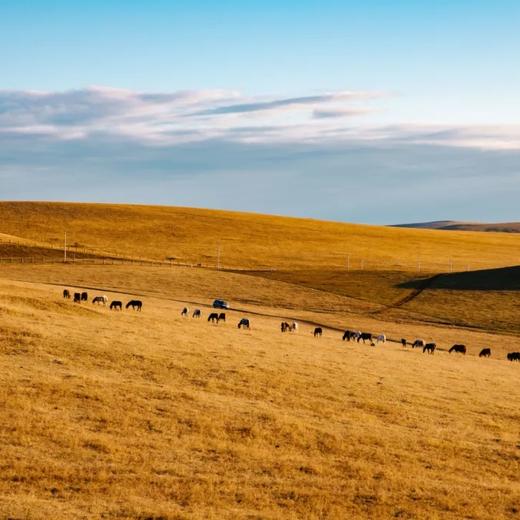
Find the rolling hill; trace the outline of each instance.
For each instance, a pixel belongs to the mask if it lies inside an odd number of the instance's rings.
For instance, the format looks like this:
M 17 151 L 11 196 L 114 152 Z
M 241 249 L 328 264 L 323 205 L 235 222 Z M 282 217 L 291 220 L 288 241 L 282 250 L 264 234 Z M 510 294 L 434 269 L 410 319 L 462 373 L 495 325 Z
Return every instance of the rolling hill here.
M 424 229 L 450 230 L 465 231 L 496 232 L 511 233 L 520 233 L 520 222 L 496 223 L 483 223 L 463 222 L 448 220 L 442 220 L 440 221 L 436 221 L 420 223 L 402 224 L 396 225 L 395 227 L 407 228 Z
M 178 263 L 237 269 L 342 269 L 393 270 L 438 272 L 511 266 L 519 263 L 520 236 L 513 234 L 462 232 L 447 234 L 437 230 L 424 230 L 362 225 L 223 211 L 173 207 L 29 202 L 1 202 L 0 207 L 0 233 L 35 243 L 35 247 L 62 248 L 66 231 L 70 254 L 85 253 L 102 256 L 119 256 L 164 261 L 172 257 Z
M 506 353 L 520 349 L 518 235 L 402 229 L 185 208 L 53 203 L 0 203 L 0 456 L 0 517 L 36 519 L 59 518 L 175 519 L 194 518 L 359 518 L 460 519 L 518 518 L 520 507 L 518 424 L 519 364 L 506 361 Z M 115 312 L 91 303 L 75 304 L 62 298 L 62 289 L 107 295 L 110 300 L 142 299 L 143 312 Z M 341 341 L 345 328 L 386 334 L 388 342 L 377 345 Z M 214 297 L 230 300 L 226 322 L 214 326 L 206 321 Z M 408 346 L 417 336 L 438 344 L 432 357 Z M 60 244 L 64 230 L 76 260 L 64 263 Z M 281 334 L 281 320 L 298 320 L 298 333 Z M 182 307 L 202 309 L 202 320 L 180 317 Z M 450 355 L 447 351 L 455 342 L 468 345 L 467 356 Z M 237 330 L 237 321 L 244 316 L 251 318 L 251 331 Z M 174 256 L 175 263 L 130 263 L 135 259 L 161 260 Z M 477 357 L 483 347 L 492 347 L 491 359 Z M 324 327 L 323 338 L 312 337 L 314 326 Z M 468 264 L 490 268 L 466 271 Z M 350 254 L 348 270 L 343 252 Z M 9 261 L 18 255 L 25 262 Z

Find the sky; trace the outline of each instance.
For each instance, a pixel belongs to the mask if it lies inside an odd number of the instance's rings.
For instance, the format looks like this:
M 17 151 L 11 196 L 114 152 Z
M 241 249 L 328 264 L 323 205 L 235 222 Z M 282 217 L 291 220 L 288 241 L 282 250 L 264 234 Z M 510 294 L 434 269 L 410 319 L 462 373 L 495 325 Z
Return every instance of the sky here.
M 0 198 L 4 200 L 59 200 L 146 203 L 220 208 L 380 224 L 448 219 L 476 221 L 519 221 L 517 206 L 520 193 L 520 3 L 516 0 L 396 0 L 174 1 L 91 0 L 87 2 L 0 0 Z

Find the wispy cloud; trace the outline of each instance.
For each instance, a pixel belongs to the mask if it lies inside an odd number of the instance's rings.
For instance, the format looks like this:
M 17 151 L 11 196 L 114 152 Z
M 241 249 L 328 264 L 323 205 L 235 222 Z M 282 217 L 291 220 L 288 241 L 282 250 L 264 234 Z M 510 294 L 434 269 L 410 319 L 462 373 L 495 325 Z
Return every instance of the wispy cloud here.
M 287 97 L 247 97 L 235 91 L 213 90 L 150 93 L 100 87 L 60 92 L 0 91 L 0 184 L 3 198 L 96 200 L 180 204 L 271 212 L 373 222 L 432 220 L 439 218 L 514 220 L 517 216 L 517 187 L 520 180 L 520 127 L 377 124 L 383 103 L 391 103 L 391 99 L 372 92 L 343 92 Z
M 247 97 L 236 91 L 223 90 L 180 91 L 168 93 L 150 93 L 103 87 L 91 87 L 83 89 L 60 92 L 16 91 L 0 91 L 0 135 L 33 137 L 62 140 L 71 140 L 99 138 L 129 140 L 160 146 L 169 146 L 212 139 L 265 143 L 288 142 L 378 141 L 384 143 L 437 144 L 445 146 L 456 146 L 495 149 L 520 149 L 520 127 L 445 127 L 426 125 L 377 125 L 377 115 L 381 108 L 378 104 L 389 99 L 380 92 L 342 91 L 290 97 Z
M 326 113 L 318 111 L 329 107 L 336 111 L 348 111 L 364 114 L 365 109 L 351 105 L 368 102 L 380 95 L 376 93 L 347 91 L 286 98 L 256 98 L 246 97 L 234 91 L 213 90 L 191 91 L 182 91 L 170 93 L 145 93 L 102 87 L 92 87 L 64 92 L 0 91 L 0 132 L 4 134 L 17 134 L 46 135 L 53 138 L 71 139 L 86 138 L 92 135 L 106 134 L 164 144 L 174 144 L 188 140 L 220 138 L 273 138 L 275 134 L 287 131 L 292 122 L 295 132 L 286 134 L 286 138 L 300 139 L 317 137 L 321 127 L 313 120 Z
M 277 99 L 266 101 L 254 101 L 247 103 L 237 103 L 201 111 L 193 115 L 208 115 L 231 114 L 264 111 L 270 111 L 280 109 L 284 109 L 301 110 L 309 107 L 313 107 L 334 102 L 351 102 L 357 100 L 366 100 L 377 96 L 378 95 L 366 92 L 357 92 L 343 91 L 345 92 L 328 93 L 328 94 Z

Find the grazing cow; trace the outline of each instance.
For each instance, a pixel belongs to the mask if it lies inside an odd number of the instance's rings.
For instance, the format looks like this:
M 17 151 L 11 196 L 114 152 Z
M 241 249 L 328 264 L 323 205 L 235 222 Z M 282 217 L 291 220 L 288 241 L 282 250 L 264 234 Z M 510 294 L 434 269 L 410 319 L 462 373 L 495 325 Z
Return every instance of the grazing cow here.
M 479 356 L 480 357 L 490 357 L 491 355 L 491 349 L 489 348 L 484 348 L 480 351 Z
M 219 319 L 219 314 L 214 312 L 209 314 L 207 322 L 217 323 L 218 325 Z
M 459 353 L 463 354 L 464 356 L 466 353 L 466 346 L 461 344 L 454 344 L 449 350 L 450 355 L 452 352 Z
M 193 318 L 201 318 L 201 310 L 199 309 L 195 309 L 192 315 Z
M 291 331 L 293 332 L 297 332 L 298 330 L 298 323 L 294 321 L 293 321 L 291 325 Z
M 181 313 L 181 316 L 186 317 L 187 317 L 189 312 L 189 308 L 185 307 L 184 307 Z
M 354 339 L 354 335 L 355 333 L 349 330 L 346 330 L 343 335 L 342 340 L 345 341 L 351 341 L 351 339 Z
M 321 337 L 323 332 L 322 328 L 320 327 L 316 327 L 313 332 L 314 337 Z
M 281 322 L 280 328 L 282 333 L 286 332 L 290 332 L 292 329 L 291 325 L 289 323 L 285 322 Z
M 357 342 L 363 341 L 364 344 L 366 340 L 370 341 L 370 344 L 373 344 L 372 334 L 367 332 L 361 332 L 359 336 L 357 338 Z
M 434 343 L 427 343 L 423 348 L 423 353 L 427 352 L 430 354 L 434 354 L 434 352 L 436 348 L 436 344 Z
M 76 292 L 74 293 L 74 297 L 73 299 L 74 303 L 80 303 L 81 301 L 81 293 Z
M 108 297 L 105 295 L 101 295 L 103 296 L 97 296 L 93 298 L 92 303 L 95 304 L 101 304 L 106 306 L 108 303 Z
M 412 345 L 412 348 L 424 348 L 425 344 L 425 341 L 421 339 L 416 339 Z
M 71 295 L 69 290 L 68 289 L 64 289 L 63 292 L 63 298 L 68 299 L 70 299 Z
M 88 301 L 88 293 L 86 292 L 82 292 L 81 295 L 81 301 Z
M 382 342 L 382 343 L 386 343 L 386 335 L 384 334 L 380 334 L 375 338 L 375 342 L 377 343 Z
M 121 301 L 120 301 L 115 300 L 110 303 L 110 310 L 122 310 L 122 305 L 123 305 Z
M 219 322 L 222 321 L 226 322 L 226 314 L 222 312 L 218 314 L 218 320 Z
M 142 301 L 138 300 L 131 300 L 126 304 L 125 309 L 132 308 L 132 310 L 142 311 L 142 305 L 143 307 Z
M 245 318 L 243 318 L 239 321 L 238 326 L 239 329 L 244 328 L 249 330 L 250 328 L 250 323 L 249 319 Z
M 407 345 L 407 340 L 405 338 L 401 338 L 401 345 L 404 347 L 408 346 Z
M 512 352 L 507 354 L 507 359 L 510 361 L 520 361 L 520 352 Z

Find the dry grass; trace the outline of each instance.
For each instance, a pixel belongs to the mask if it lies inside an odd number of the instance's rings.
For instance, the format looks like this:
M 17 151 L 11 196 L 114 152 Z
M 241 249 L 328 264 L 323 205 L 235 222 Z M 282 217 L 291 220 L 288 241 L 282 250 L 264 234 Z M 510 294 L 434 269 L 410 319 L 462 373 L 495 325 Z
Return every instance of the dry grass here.
M 520 334 L 520 302 L 518 298 L 520 287 L 520 267 L 503 269 L 445 274 L 437 277 L 419 294 L 410 301 L 403 304 L 404 299 L 410 296 L 415 296 L 415 291 L 431 278 L 432 273 L 413 273 L 402 271 L 386 271 L 304 270 L 261 272 L 250 272 L 249 274 L 313 289 L 370 303 L 381 319 L 411 322 L 431 322 L 454 326 L 514 334 Z
M 344 343 L 330 333 L 315 341 L 307 325 L 296 335 L 280 335 L 277 319 L 254 316 L 252 332 L 236 330 L 235 323 L 242 314 L 230 312 L 231 322 L 222 326 L 180 317 L 180 304 L 160 298 L 146 297 L 143 313 L 111 313 L 105 309 L 61 301 L 57 287 L 3 281 L 0 285 L 2 413 L 0 424 L 1 445 L 0 512 L 4 517 L 51 518 L 515 518 L 520 510 L 518 473 L 520 468 L 518 366 L 504 361 L 451 357 L 443 352 L 431 357 L 387 344 L 377 349 Z
M 518 518 L 520 511 L 519 365 L 505 361 L 506 352 L 519 349 L 517 270 L 442 276 L 415 298 L 401 306 L 395 305 L 416 290 L 417 273 L 400 270 L 345 272 L 343 252 L 395 264 L 407 250 L 428 259 L 454 257 L 465 264 L 479 258 L 496 266 L 516 262 L 519 236 L 380 228 L 245 214 L 171 208 L 68 204 L 2 203 L 0 207 L 0 247 L 43 248 L 61 238 L 65 221 L 70 239 L 101 253 L 163 259 L 170 255 L 189 262 L 212 264 L 219 241 L 227 264 L 241 270 L 275 266 L 281 270 L 241 273 L 192 268 L 83 265 L 0 265 L 0 518 L 66 518 L 346 518 L 481 519 Z M 391 342 L 375 348 L 340 341 L 344 327 L 382 333 L 393 339 L 422 337 L 439 345 L 439 351 L 432 357 Z M 64 286 L 124 300 L 137 296 L 144 300 L 144 312 L 114 312 L 88 304 L 78 305 L 60 298 Z M 204 315 L 215 297 L 228 299 L 235 310 L 228 311 L 228 323 L 216 326 L 179 315 L 183 305 L 202 307 Z M 302 326 L 298 334 L 280 334 L 280 318 L 297 318 Z M 467 343 L 470 355 L 463 357 L 445 353 L 453 343 Z M 252 318 L 252 331 L 238 331 L 235 324 L 243 314 Z M 322 339 L 313 339 L 311 331 L 316 322 L 327 327 Z M 485 345 L 493 348 L 491 360 L 475 357 Z
M 226 298 L 235 307 L 262 314 L 280 316 L 313 322 L 338 329 L 360 329 L 378 333 L 383 332 L 392 339 L 422 337 L 426 340 L 436 342 L 445 350 L 455 343 L 466 343 L 471 354 L 477 354 L 483 346 L 491 346 L 499 357 L 511 350 L 518 350 L 518 323 L 516 311 L 518 304 L 515 293 L 483 293 L 476 305 L 471 291 L 461 291 L 440 301 L 445 291 L 427 291 L 399 309 L 386 306 L 413 292 L 408 288 L 396 288 L 395 284 L 404 282 L 403 273 L 374 272 L 352 273 L 344 283 L 337 279 L 337 294 L 331 291 L 333 286 L 320 287 L 320 275 L 302 278 L 297 274 L 293 279 L 296 283 L 282 282 L 264 277 L 194 268 L 83 265 L 2 266 L 2 277 L 16 280 L 76 286 L 102 291 L 117 290 L 140 296 L 153 296 L 173 301 L 207 305 L 217 297 Z M 501 298 L 501 305 L 490 309 L 485 306 L 486 302 L 492 304 L 493 298 Z M 306 286 L 305 282 L 319 287 Z M 431 305 L 428 297 L 431 293 Z
M 113 254 L 163 260 L 171 256 L 182 262 L 215 266 L 217 262 L 217 249 L 221 248 L 221 264 L 226 268 L 329 269 L 344 268 L 349 253 L 351 268 L 415 270 L 420 263 L 424 271 L 447 271 L 450 264 L 456 270 L 513 265 L 518 264 L 519 234 L 464 232 L 447 233 L 442 231 L 395 228 L 349 224 L 244 213 L 173 207 L 59 203 L 3 202 L 0 206 L 0 232 L 36 241 L 40 244 L 62 245 L 65 230 L 70 244 L 75 243 L 103 254 Z

